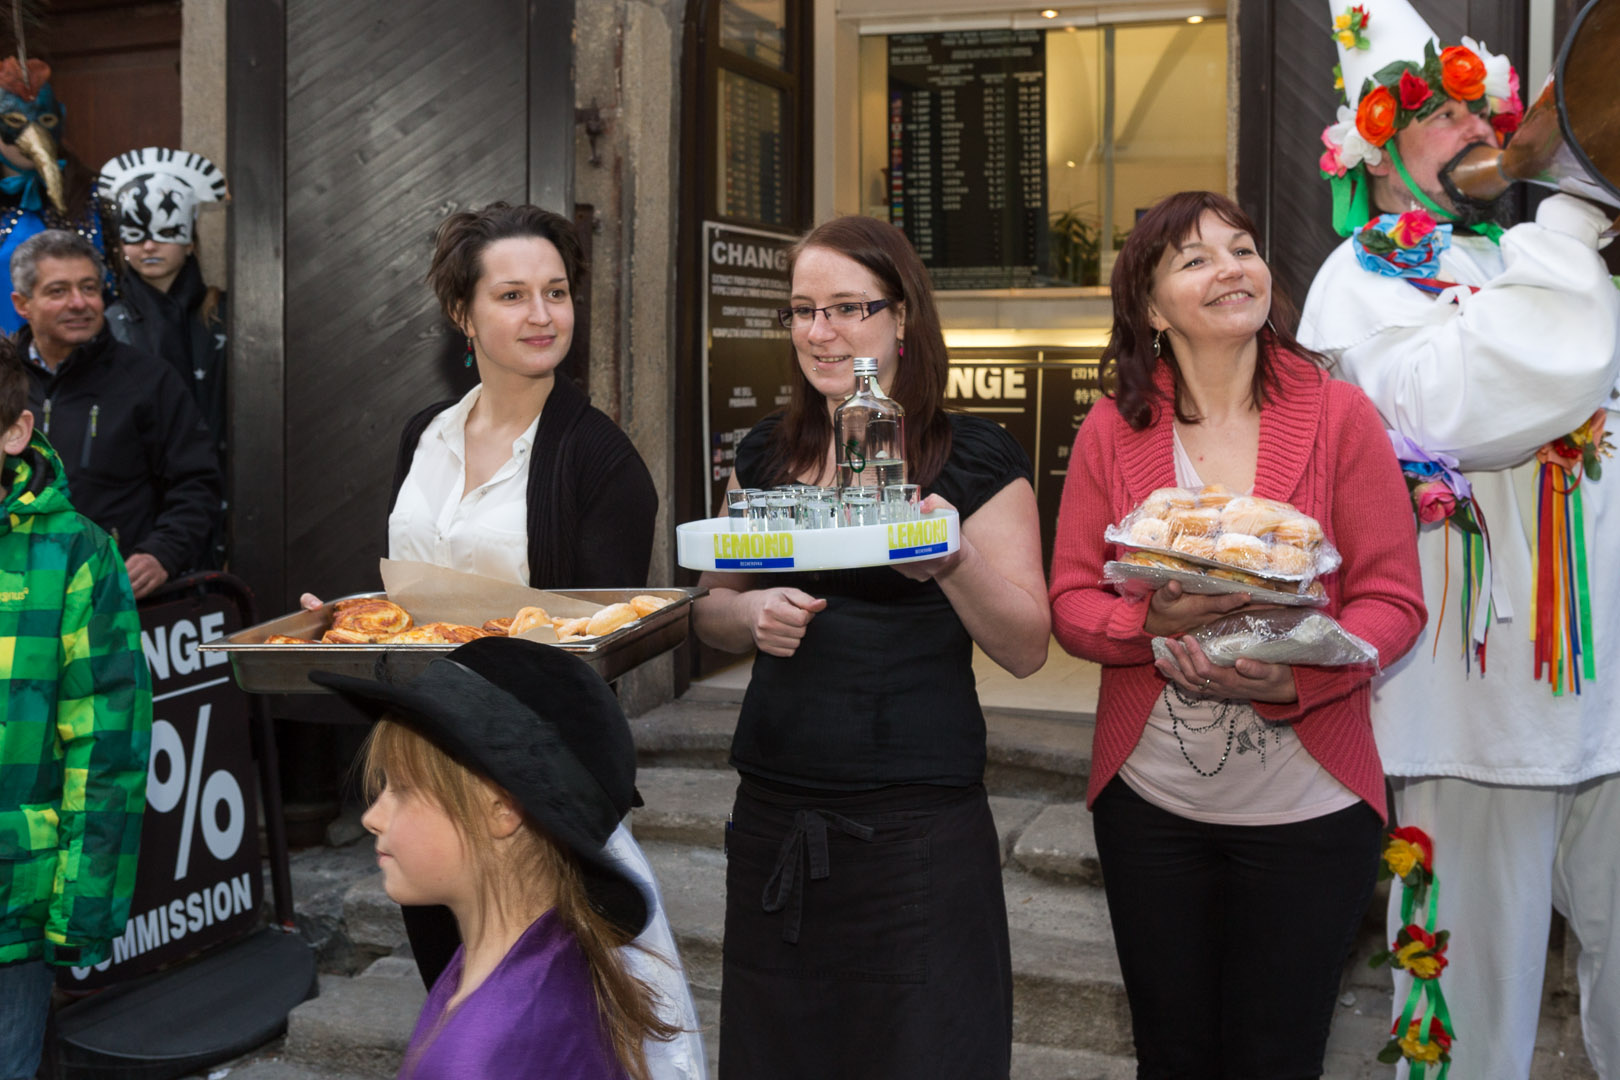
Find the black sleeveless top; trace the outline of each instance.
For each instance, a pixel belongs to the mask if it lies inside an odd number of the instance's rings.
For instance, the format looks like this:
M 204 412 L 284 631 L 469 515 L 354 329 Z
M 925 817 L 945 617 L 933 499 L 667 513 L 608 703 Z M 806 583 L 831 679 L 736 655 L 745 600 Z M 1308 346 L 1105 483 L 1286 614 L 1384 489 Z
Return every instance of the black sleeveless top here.
M 861 790 L 896 784 L 926 783 L 963 786 L 981 782 L 985 763 L 985 726 L 972 671 L 972 640 L 937 583 L 914 581 L 885 566 L 846 570 L 759 575 L 758 587 L 791 586 L 828 602 L 812 619 L 794 656 L 785 659 L 758 652 L 732 744 L 732 764 L 741 774 L 811 788 Z M 939 475 L 924 494 L 937 493 L 956 506 L 964 522 L 1008 483 L 1033 477 L 1029 459 L 1017 442 L 993 422 L 968 414 L 949 414 L 953 449 Z M 762 488 L 767 445 L 781 418 L 775 413 L 755 426 L 738 446 L 735 469 L 741 486 Z

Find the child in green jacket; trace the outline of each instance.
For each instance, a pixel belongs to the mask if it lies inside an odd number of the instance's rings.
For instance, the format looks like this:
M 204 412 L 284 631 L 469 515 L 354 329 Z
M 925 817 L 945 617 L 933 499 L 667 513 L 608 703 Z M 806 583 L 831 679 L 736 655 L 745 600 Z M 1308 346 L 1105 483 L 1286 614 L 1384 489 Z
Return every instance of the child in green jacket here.
M 72 508 L 61 461 L 42 436 L 35 435 L 27 401 L 27 377 L 14 344 L 0 337 L 0 594 L 0 1080 L 34 1076 L 39 1060 L 55 965 L 93 965 L 105 959 L 128 919 L 145 799 L 152 712 L 149 674 L 141 646 L 140 628 L 124 564 L 108 535 Z

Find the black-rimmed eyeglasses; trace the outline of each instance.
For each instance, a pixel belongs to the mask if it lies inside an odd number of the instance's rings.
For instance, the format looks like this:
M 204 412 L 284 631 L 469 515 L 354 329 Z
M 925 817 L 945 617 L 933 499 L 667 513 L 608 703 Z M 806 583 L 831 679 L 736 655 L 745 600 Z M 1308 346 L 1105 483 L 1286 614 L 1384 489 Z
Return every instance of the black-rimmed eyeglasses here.
M 811 327 L 818 312 L 832 325 L 851 325 L 865 320 L 891 305 L 891 301 L 884 299 L 867 301 L 848 301 L 819 308 L 806 305 L 778 308 L 777 313 L 780 325 L 791 330 L 807 330 Z

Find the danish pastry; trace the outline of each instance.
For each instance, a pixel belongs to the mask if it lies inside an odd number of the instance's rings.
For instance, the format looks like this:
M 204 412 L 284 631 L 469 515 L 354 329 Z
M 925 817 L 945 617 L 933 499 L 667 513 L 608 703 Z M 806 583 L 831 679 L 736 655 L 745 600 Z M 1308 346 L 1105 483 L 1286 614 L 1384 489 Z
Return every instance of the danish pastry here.
M 321 643 L 330 644 L 371 644 L 376 640 L 375 636 L 357 631 L 334 626 L 323 634 L 320 640 Z
M 499 636 L 508 635 L 513 621 L 512 617 L 488 619 L 483 625 L 484 632 L 492 636 Z
M 1165 569 L 1198 572 L 1197 567 L 1173 556 L 1151 551 L 1139 550 L 1125 553 L 1119 561 L 1130 564 Z
M 447 643 L 459 645 L 491 635 L 488 631 L 468 625 L 438 622 L 430 624 L 443 638 Z
M 589 620 L 586 632 L 588 636 L 602 636 L 613 632 L 640 617 L 629 603 L 616 603 L 607 606 L 595 613 Z
M 331 628 L 356 632 L 374 638 L 400 633 L 411 628 L 413 624 L 411 616 L 400 606 L 382 598 L 373 597 L 341 602 L 337 608 Z
M 379 639 L 379 643 L 391 645 L 424 644 L 448 644 L 447 639 L 438 629 L 441 624 L 434 623 L 416 626 L 402 632 Z
M 319 643 L 313 639 L 277 634 L 267 636 L 264 642 L 266 644 L 307 645 Z

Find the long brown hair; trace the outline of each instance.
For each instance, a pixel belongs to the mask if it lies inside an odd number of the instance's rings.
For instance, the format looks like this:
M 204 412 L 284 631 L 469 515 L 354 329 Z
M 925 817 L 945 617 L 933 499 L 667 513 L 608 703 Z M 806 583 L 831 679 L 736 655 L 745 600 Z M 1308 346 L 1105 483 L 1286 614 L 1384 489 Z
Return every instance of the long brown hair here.
M 1119 413 L 1135 431 L 1151 425 L 1159 395 L 1154 379 L 1156 366 L 1162 359 L 1172 375 L 1174 416 L 1184 424 L 1198 423 L 1201 418 L 1191 413 L 1184 396 L 1184 381 L 1168 334 L 1160 340 L 1160 354 L 1154 354 L 1155 332 L 1148 317 L 1157 266 L 1165 251 L 1197 233 L 1203 213 L 1211 212 L 1232 228 L 1247 232 L 1258 247 L 1261 240 L 1254 222 L 1233 200 L 1210 191 L 1189 191 L 1166 196 L 1146 212 L 1129 235 L 1115 265 L 1110 280 L 1114 316 L 1110 339 L 1102 355 L 1102 374 L 1115 380 L 1114 396 Z M 1276 385 L 1271 356 L 1275 350 L 1291 352 L 1326 367 L 1324 358 L 1303 348 L 1293 335 L 1299 313 L 1276 279 L 1272 280 L 1270 316 L 1257 335 L 1259 347 L 1250 396 L 1256 408 L 1265 403 L 1268 391 Z
M 889 394 L 906 410 L 907 480 L 926 487 L 936 478 L 951 449 L 951 429 L 944 409 L 948 359 L 927 270 L 900 229 L 876 219 L 853 215 L 830 219 L 801 238 L 790 252 L 790 277 L 801 255 L 810 248 L 826 249 L 848 257 L 873 274 L 885 299 L 905 306 L 903 350 Z M 801 475 L 822 475 L 833 434 L 825 398 L 812 386 L 799 367 L 796 350 L 790 353 L 792 388 L 790 401 L 767 449 L 764 468 L 768 484 L 788 483 Z
M 493 790 L 515 807 L 517 803 L 496 785 L 457 762 L 429 740 L 397 721 L 383 719 L 374 726 L 364 750 L 363 781 L 368 798 L 375 799 L 387 782 L 429 799 L 444 811 L 471 852 L 480 910 L 493 907 L 514 918 L 539 918 L 549 903 L 582 949 L 590 970 L 598 1015 L 618 1061 L 633 1080 L 649 1080 L 643 1040 L 670 1040 L 682 1030 L 661 1018 L 655 1004 L 656 990 L 630 973 L 619 951 L 633 939 L 591 906 L 578 862 L 529 817 L 516 835 L 511 859 L 498 862 L 494 843 L 484 825 L 487 793 Z

